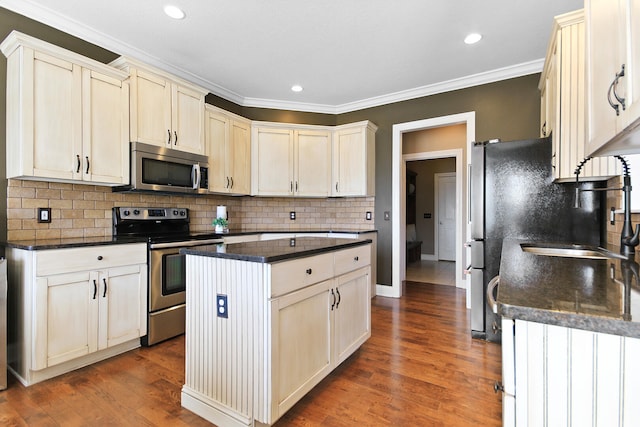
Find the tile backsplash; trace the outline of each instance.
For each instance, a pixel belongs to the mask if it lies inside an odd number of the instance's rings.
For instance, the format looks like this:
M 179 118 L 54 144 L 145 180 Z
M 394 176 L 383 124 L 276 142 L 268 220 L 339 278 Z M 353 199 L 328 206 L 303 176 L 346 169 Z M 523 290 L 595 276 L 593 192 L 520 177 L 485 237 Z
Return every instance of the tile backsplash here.
M 243 231 L 270 230 L 297 231 L 312 230 L 367 230 L 374 229 L 375 219 L 366 220 L 365 215 L 367 211 L 374 213 L 375 198 L 328 198 L 320 199 L 298 198 L 240 197 L 215 195 L 201 196 L 187 196 L 144 193 L 112 192 L 110 188 L 100 186 L 8 179 L 7 190 L 7 240 L 112 236 L 112 208 L 117 206 L 168 207 L 176 206 L 189 208 L 191 217 L 190 232 L 213 232 L 212 221 L 215 215 L 217 205 L 227 205 L 230 228 Z M 37 223 L 37 208 L 51 208 L 51 223 Z M 296 211 L 296 219 L 291 221 L 289 214 Z

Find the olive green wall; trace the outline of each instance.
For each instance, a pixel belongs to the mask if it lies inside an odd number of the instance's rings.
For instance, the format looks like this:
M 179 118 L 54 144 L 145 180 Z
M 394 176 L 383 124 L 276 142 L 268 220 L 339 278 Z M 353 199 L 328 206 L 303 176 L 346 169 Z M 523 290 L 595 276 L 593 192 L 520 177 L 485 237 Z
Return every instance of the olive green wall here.
M 324 125 L 336 125 L 369 119 L 379 127 L 376 136 L 376 197 L 375 218 L 378 231 L 378 283 L 391 285 L 391 222 L 382 220 L 384 211 L 391 211 L 391 178 L 392 128 L 394 124 L 472 111 L 476 112 L 476 139 L 481 140 L 498 137 L 505 140 L 535 137 L 539 134 L 539 94 L 537 87 L 539 74 L 508 80 L 391 104 L 338 115 L 287 111 L 239 106 L 214 95 L 207 96 L 207 102 L 253 120 L 276 121 Z M 105 63 L 115 59 L 118 55 L 34 21 L 0 8 L 0 39 L 4 39 L 11 30 L 15 29 Z M 5 129 L 5 115 L 6 59 L 0 54 L 0 125 Z M 0 185 L 0 238 L 6 238 L 6 179 L 4 185 Z M 1 176 L 5 176 L 4 149 L 0 149 L 0 160 Z M 6 143 L 4 132 L 0 132 L 0 147 L 4 147 Z

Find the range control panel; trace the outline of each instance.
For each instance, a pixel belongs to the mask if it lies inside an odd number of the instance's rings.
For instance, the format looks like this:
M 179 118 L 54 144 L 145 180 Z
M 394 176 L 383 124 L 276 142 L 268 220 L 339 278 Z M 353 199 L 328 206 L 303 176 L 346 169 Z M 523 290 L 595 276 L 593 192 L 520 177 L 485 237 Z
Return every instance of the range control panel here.
M 176 219 L 188 219 L 188 208 L 158 208 L 136 207 L 119 207 L 115 208 L 117 217 L 121 219 L 142 220 Z

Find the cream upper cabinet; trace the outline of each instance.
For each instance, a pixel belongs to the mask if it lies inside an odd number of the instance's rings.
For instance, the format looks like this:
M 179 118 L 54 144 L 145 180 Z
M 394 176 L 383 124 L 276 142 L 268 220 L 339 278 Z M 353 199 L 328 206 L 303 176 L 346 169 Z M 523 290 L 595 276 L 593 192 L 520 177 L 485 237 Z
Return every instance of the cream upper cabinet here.
M 575 179 L 575 169 L 588 156 L 585 151 L 586 139 L 586 111 L 585 107 L 586 55 L 584 13 L 582 9 L 555 17 L 545 63 L 539 86 L 541 93 L 541 115 L 542 119 L 541 132 L 542 136 L 551 135 L 553 142 L 553 165 L 556 179 Z M 613 176 L 620 173 L 619 163 L 611 157 L 596 157 L 584 165 L 579 178 L 592 178 Z
M 232 115 L 222 110 L 207 105 L 205 117 L 205 131 L 207 154 L 209 158 L 209 190 L 213 192 L 246 195 L 251 193 L 251 135 L 250 122 L 238 116 Z
M 588 72 L 587 77 L 588 133 L 587 154 L 628 154 L 640 152 L 640 65 L 640 2 L 633 0 L 585 0 Z
M 125 73 L 61 48 L 14 31 L 4 41 L 0 47 L 7 58 L 7 178 L 35 179 L 68 182 L 84 182 L 101 185 L 118 185 L 127 184 L 129 180 L 128 163 L 128 103 L 129 89 Z
M 319 127 L 298 127 L 281 125 L 270 123 L 254 123 L 252 130 L 252 186 L 254 195 L 270 196 L 328 197 L 330 193 L 331 149 L 331 133 L 328 129 Z
M 111 63 L 114 67 L 125 70 L 129 73 L 131 85 L 130 104 L 130 136 L 131 140 L 198 154 L 205 154 L 204 118 L 205 110 L 204 98 L 208 91 L 180 79 L 127 58 L 121 57 Z
M 335 127 L 333 139 L 331 196 L 375 196 L 375 133 L 377 128 L 373 123 L 367 121 Z

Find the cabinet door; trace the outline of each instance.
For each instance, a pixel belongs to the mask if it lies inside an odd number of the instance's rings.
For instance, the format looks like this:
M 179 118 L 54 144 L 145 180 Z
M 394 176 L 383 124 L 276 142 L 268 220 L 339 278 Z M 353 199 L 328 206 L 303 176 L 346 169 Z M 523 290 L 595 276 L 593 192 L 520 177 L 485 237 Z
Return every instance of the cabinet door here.
M 326 197 L 330 195 L 331 165 L 331 136 L 329 131 L 296 130 L 295 133 L 295 181 L 294 186 L 295 194 L 299 196 L 318 197 Z
M 625 10 L 623 25 L 627 30 L 625 40 L 625 63 L 627 68 L 625 80 L 624 84 L 626 109 L 626 114 L 621 115 L 621 122 L 619 125 L 619 130 L 625 129 L 640 117 L 640 3 L 636 0 L 627 0 L 622 4 Z
M 98 285 L 98 273 L 86 272 L 79 272 L 38 278 L 34 314 L 35 312 L 34 343 L 32 369 L 37 370 L 56 365 L 93 352 L 97 350 Z
M 366 145 L 366 136 L 363 127 L 341 130 L 336 133 L 334 141 L 333 156 L 333 172 L 332 191 L 335 196 L 354 196 L 366 194 L 367 178 L 367 171 L 366 164 L 367 160 Z
M 271 301 L 272 338 L 272 420 L 277 419 L 326 376 L 331 370 L 331 322 L 329 305 L 331 281 L 325 281 Z
M 26 128 L 22 130 L 33 137 L 25 136 L 23 141 L 30 146 L 24 146 L 22 158 L 11 158 L 8 167 L 10 176 L 13 162 L 24 162 L 23 174 L 58 179 L 78 179 L 81 167 L 77 167 L 82 155 L 81 67 L 45 54 L 25 49 L 25 55 L 33 55 L 33 60 L 25 59 L 24 80 L 33 82 L 31 86 L 26 85 L 25 90 L 32 91 L 32 99 L 26 95 L 22 100 L 25 118 L 32 117 L 32 126 L 28 127 L 29 119 L 25 120 Z M 26 112 L 29 108 L 32 112 L 32 116 Z
M 230 177 L 231 193 L 249 195 L 251 191 L 251 136 L 249 123 L 233 120 L 231 123 L 231 133 L 227 150 L 228 156 L 227 162 L 230 166 Z
M 137 338 L 146 334 L 146 314 L 147 310 L 146 295 L 146 265 L 133 265 L 122 267 L 114 268 L 101 272 L 99 276 L 99 287 L 100 315 L 98 325 L 98 349 L 104 349 Z
M 171 102 L 172 90 L 171 83 L 165 79 L 142 70 L 131 69 L 131 115 L 130 130 L 131 140 L 165 147 L 173 141 L 171 114 Z
M 129 143 L 128 139 L 129 125 L 129 85 L 121 81 L 84 68 L 83 73 L 83 105 L 82 109 L 83 117 L 83 150 L 82 169 L 80 173 L 81 180 L 113 184 L 125 184 L 129 182 Z
M 257 195 L 280 196 L 293 196 L 293 163 L 294 159 L 293 140 L 293 131 L 288 129 L 268 128 L 256 128 L 255 133 L 255 141 L 252 141 L 253 147 L 252 151 L 253 165 L 252 177 L 255 185 L 253 189 Z
M 585 17 L 587 24 L 588 65 L 589 69 L 588 79 L 589 131 L 589 152 L 601 146 L 613 137 L 616 133 L 616 113 L 609 103 L 609 99 L 616 103 L 615 98 L 611 95 L 610 88 L 624 61 L 621 43 L 625 29 L 622 24 L 623 21 L 621 17 L 623 0 L 585 0 Z M 622 90 L 623 78 L 620 82 L 619 90 Z
M 194 90 L 173 83 L 172 88 L 172 146 L 178 150 L 199 154 L 205 154 L 204 141 L 204 95 Z
M 206 116 L 206 125 L 205 130 L 207 149 L 207 153 L 209 160 L 209 190 L 215 192 L 224 193 L 228 192 L 231 185 L 228 171 L 227 152 L 227 147 L 229 139 L 229 120 L 227 116 L 211 111 L 207 111 Z
M 371 287 L 370 280 L 370 268 L 365 268 L 340 276 L 336 278 L 335 303 L 332 307 L 334 318 L 334 355 L 335 365 L 339 364 L 352 354 L 355 350 L 371 336 L 370 291 Z

